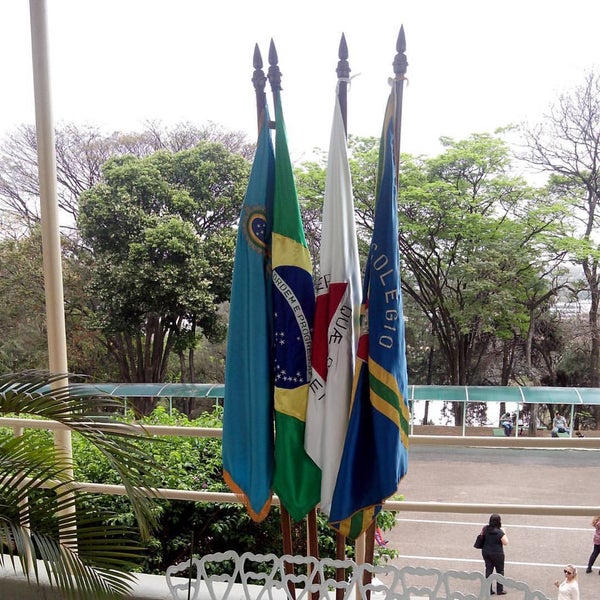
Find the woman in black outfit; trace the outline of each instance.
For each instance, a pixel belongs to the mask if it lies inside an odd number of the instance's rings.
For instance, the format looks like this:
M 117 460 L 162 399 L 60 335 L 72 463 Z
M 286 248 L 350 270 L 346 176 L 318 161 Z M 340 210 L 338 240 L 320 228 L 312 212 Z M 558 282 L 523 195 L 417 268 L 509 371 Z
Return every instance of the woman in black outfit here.
M 492 514 L 489 519 L 489 523 L 484 532 L 484 542 L 482 550 L 482 554 L 485 565 L 485 578 L 489 577 L 495 568 L 497 574 L 504 575 L 504 565 L 505 559 L 504 550 L 504 546 L 508 544 L 508 539 L 501 527 L 501 517 L 497 514 Z M 506 594 L 501 583 L 497 582 L 497 587 L 496 594 L 501 595 Z M 493 589 L 489 593 L 494 594 Z

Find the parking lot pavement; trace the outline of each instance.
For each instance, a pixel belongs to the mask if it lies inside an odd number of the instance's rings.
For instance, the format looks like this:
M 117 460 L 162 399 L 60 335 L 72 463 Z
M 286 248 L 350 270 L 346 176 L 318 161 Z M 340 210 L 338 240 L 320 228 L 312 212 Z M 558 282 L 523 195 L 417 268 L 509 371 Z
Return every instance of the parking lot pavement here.
M 598 507 L 592 511 L 600 514 L 600 483 L 599 468 L 600 450 L 491 448 L 429 447 L 415 446 L 409 452 L 409 470 L 399 489 L 405 500 L 413 502 L 437 502 Z M 591 514 L 583 517 L 540 515 L 501 514 L 504 528 L 509 540 L 506 550 L 505 576 L 527 583 L 531 589 L 539 589 L 550 598 L 557 597 L 553 582 L 563 577 L 562 569 L 567 562 L 576 565 L 582 600 L 600 600 L 600 557 L 592 574 L 584 573 L 592 546 Z M 433 567 L 443 570 L 483 571 L 482 552 L 473 548 L 473 542 L 482 525 L 487 523 L 490 514 L 413 512 L 398 511 L 396 528 L 385 534 L 390 546 L 396 549 L 400 555 L 392 562 L 399 567 L 407 565 Z

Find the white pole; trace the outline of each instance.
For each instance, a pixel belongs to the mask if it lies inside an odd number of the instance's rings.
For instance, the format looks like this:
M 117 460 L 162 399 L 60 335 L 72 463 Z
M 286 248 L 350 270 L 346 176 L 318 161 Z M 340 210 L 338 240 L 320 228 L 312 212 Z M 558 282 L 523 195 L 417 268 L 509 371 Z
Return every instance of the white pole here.
M 56 184 L 56 161 L 54 129 L 52 116 L 50 91 L 46 0 L 30 0 L 30 13 L 35 112 L 39 177 L 43 266 L 44 278 L 49 364 L 49 372 L 61 374 L 68 372 L 65 323 L 59 218 Z M 55 432 L 55 446 L 71 457 L 71 434 L 69 430 Z M 55 383 L 59 386 L 67 383 L 66 379 Z
M 68 371 L 67 362 L 66 339 L 62 277 L 59 216 L 56 187 L 56 165 L 55 140 L 51 108 L 48 53 L 46 0 L 30 0 L 33 71 L 40 196 L 43 255 L 49 358 L 49 370 L 55 373 L 64 373 Z

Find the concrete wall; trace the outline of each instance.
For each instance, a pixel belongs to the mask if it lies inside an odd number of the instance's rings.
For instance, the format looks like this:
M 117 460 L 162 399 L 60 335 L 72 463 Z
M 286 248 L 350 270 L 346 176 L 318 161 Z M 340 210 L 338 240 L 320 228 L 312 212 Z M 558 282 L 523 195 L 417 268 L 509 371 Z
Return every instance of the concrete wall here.
M 51 588 L 42 563 L 37 563 L 40 570 L 40 584 L 27 581 L 19 567 L 13 570 L 9 557 L 4 555 L 4 567 L 0 567 L 0 600 L 64 600 L 64 596 Z M 165 576 L 142 574 L 137 574 L 131 598 L 142 600 L 172 600 L 166 581 Z

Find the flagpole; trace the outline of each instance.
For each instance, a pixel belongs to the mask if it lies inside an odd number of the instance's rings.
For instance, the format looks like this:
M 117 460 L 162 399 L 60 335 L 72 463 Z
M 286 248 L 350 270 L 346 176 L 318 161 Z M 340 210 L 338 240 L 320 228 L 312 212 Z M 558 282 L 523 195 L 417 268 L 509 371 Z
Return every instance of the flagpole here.
M 396 181 L 396 190 L 398 187 L 398 183 L 400 152 L 401 126 L 404 82 L 408 64 L 406 54 L 406 43 L 403 25 L 401 25 L 398 37 L 396 43 L 396 54 L 393 62 L 395 94 L 396 103 L 394 113 L 394 162 Z M 364 547 L 364 562 L 373 564 L 374 554 L 376 523 L 376 518 L 365 532 Z M 365 573 L 363 584 L 369 584 L 372 578 L 372 573 Z M 370 598 L 370 592 L 367 592 L 367 600 Z
M 375 535 L 377 521 L 375 518 L 364 534 L 364 563 L 373 564 L 374 557 Z M 363 584 L 368 585 L 372 580 L 372 572 L 365 572 L 363 578 Z M 370 590 L 367 590 L 366 595 L 366 600 L 370 600 Z
M 266 77 L 262 68 L 263 64 L 262 58 L 258 44 L 255 44 L 253 59 L 254 72 L 253 73 L 252 82 L 255 90 L 257 117 L 257 123 L 258 133 L 260 133 L 265 115 L 266 95 L 265 91 L 266 83 Z
M 394 58 L 393 66 L 395 77 L 394 81 L 396 96 L 394 141 L 396 185 L 398 188 L 398 181 L 400 153 L 401 126 L 404 82 L 408 64 L 406 54 L 406 42 L 404 29 L 403 25 L 401 25 L 396 44 L 396 49 L 397 53 Z
M 336 72 L 338 78 L 337 87 L 337 92 L 346 138 L 348 133 L 347 116 L 347 94 L 350 75 L 351 71 L 348 60 L 349 53 L 344 33 L 342 33 L 338 50 L 338 62 Z M 337 530 L 335 536 L 336 544 L 336 559 L 340 560 L 344 560 L 346 556 L 346 537 Z M 336 570 L 336 582 L 344 581 L 346 577 L 346 571 L 342 566 Z M 336 590 L 336 600 L 342 600 L 344 596 L 344 591 L 341 587 Z
M 338 97 L 344 125 L 344 129 L 347 135 L 348 130 L 347 123 L 347 92 L 350 74 L 351 69 L 350 69 L 348 60 L 348 49 L 344 33 L 342 33 L 338 51 L 338 57 L 339 59 L 336 71 L 338 78 Z
M 307 555 L 312 557 L 319 558 L 318 540 L 317 511 L 315 506 L 307 515 L 306 521 L 307 535 Z M 311 600 L 319 600 L 319 591 L 311 592 Z M 320 575 L 317 571 L 314 576 L 314 581 L 316 584 L 320 583 Z M 311 565 L 307 565 L 308 573 L 310 576 L 312 567 Z
M 278 115 L 276 114 L 277 106 L 277 92 L 282 91 L 281 82 L 281 72 L 278 65 L 278 55 L 272 38 L 270 42 L 268 58 L 269 62 L 268 76 L 267 75 L 273 96 L 274 108 L 274 115 L 276 120 Z
M 281 89 L 281 73 L 278 64 L 278 55 L 272 38 L 271 40 L 268 53 L 269 67 L 267 76 L 273 96 L 274 106 L 273 111 L 276 120 L 280 115 L 276 114 L 277 108 L 277 94 Z M 291 527 L 291 518 L 289 512 L 280 502 L 281 528 L 282 532 L 283 552 L 288 555 L 293 555 L 293 549 Z M 288 581 L 288 591 L 291 597 L 295 600 L 295 587 L 292 581 Z M 287 575 L 293 574 L 293 565 L 286 561 L 284 564 L 284 569 Z

